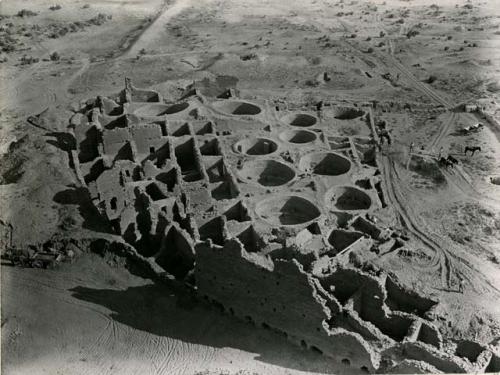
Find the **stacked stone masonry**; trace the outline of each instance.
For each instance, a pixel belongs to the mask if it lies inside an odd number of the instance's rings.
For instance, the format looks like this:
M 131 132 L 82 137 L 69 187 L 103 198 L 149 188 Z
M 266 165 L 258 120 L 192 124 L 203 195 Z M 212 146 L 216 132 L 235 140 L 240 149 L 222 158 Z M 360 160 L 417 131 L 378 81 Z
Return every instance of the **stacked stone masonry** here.
M 443 339 L 431 320 L 437 301 L 405 289 L 394 277 L 383 272 L 354 266 L 352 260 L 356 252 L 392 251 L 403 246 L 405 240 L 387 228 L 381 228 L 372 220 L 371 211 L 385 206 L 375 158 L 376 144 L 370 133 L 369 108 L 343 105 L 334 106 L 331 119 L 307 109 L 283 110 L 264 101 L 239 99 L 234 89 L 212 90 L 209 97 L 194 86 L 179 103 L 166 103 L 158 92 L 135 88 L 128 79 L 125 89 L 115 97 L 98 97 L 70 119 L 70 132 L 74 135 L 76 148 L 72 153 L 74 167 L 83 184 L 88 188 L 94 204 L 122 238 L 171 276 L 194 287 L 200 296 L 222 307 L 224 311 L 260 326 L 281 332 L 294 342 L 320 352 L 362 372 L 477 372 L 499 368 L 499 357 L 475 342 L 456 342 L 456 352 L 443 351 Z M 366 136 L 340 136 L 336 126 L 345 122 L 367 127 Z

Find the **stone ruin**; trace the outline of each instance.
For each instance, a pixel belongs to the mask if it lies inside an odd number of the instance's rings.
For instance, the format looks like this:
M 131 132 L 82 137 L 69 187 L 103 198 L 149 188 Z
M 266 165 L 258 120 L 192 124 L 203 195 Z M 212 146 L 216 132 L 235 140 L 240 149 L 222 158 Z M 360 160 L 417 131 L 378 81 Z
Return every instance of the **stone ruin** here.
M 194 289 L 197 295 L 219 306 L 228 313 L 282 333 L 291 341 L 329 356 L 362 372 L 479 372 L 500 369 L 499 356 L 474 342 L 445 342 L 433 322 L 437 302 L 405 288 L 392 275 L 356 261 L 356 253 L 362 252 L 376 256 L 379 252 L 403 249 L 405 238 L 391 229 L 378 227 L 370 213 L 386 205 L 377 167 L 375 140 L 370 129 L 373 119 L 370 108 L 330 104 L 330 116 L 289 103 L 278 107 L 268 101 L 239 99 L 235 89 L 205 90 L 194 84 L 178 103 L 166 103 L 158 92 L 136 88 L 127 79 L 125 89 L 114 97 L 99 97 L 89 101 L 70 120 L 69 132 L 75 136 L 75 147 L 71 152 L 71 163 L 82 185 L 87 187 L 93 203 L 115 232 L 159 272 Z M 368 136 L 341 136 L 336 130 L 345 122 L 366 126 Z

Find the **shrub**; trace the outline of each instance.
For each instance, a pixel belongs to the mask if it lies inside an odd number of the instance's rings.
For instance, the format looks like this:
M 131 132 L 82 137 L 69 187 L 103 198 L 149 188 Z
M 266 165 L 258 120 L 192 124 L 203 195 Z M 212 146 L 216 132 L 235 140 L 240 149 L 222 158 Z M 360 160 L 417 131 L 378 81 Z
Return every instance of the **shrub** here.
M 21 9 L 17 14 L 18 17 L 30 17 L 38 15 L 38 13 L 27 9 Z
M 60 56 L 58 52 L 56 51 L 55 51 L 49 55 L 50 60 L 53 61 L 58 61 L 60 60 Z

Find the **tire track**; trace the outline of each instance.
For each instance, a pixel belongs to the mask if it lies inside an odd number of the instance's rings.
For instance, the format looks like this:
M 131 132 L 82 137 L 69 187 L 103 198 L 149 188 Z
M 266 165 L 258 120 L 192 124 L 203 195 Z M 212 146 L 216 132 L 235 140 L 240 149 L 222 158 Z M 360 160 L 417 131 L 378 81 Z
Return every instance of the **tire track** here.
M 446 260 L 445 254 L 437 243 L 423 232 L 419 228 L 417 224 L 413 221 L 412 215 L 407 207 L 402 203 L 401 194 L 398 190 L 394 181 L 394 164 L 388 157 L 384 155 L 381 161 L 382 169 L 382 173 L 384 176 L 384 183 L 389 200 L 398 213 L 407 229 L 411 231 L 415 236 L 438 256 L 441 275 L 441 284 L 443 288 L 449 288 L 451 285 L 451 274 L 449 264 Z
M 415 214 L 403 202 L 403 196 L 394 180 L 395 168 L 394 162 L 390 160 L 387 156 L 383 156 L 382 163 L 382 171 L 387 192 L 388 198 L 396 209 L 410 231 L 429 248 L 438 254 L 441 273 L 441 280 L 443 287 L 451 289 L 453 285 L 452 281 L 454 276 L 461 276 L 468 281 L 472 289 L 478 293 L 482 294 L 492 291 L 500 294 L 500 290 L 485 277 L 484 277 L 479 269 L 469 261 L 447 249 L 441 245 L 442 241 L 430 234 L 426 234 L 419 224 L 414 220 Z
M 443 140 L 448 134 L 450 130 L 450 129 L 454 123 L 456 118 L 456 116 L 454 112 L 449 112 L 449 115 L 447 119 L 443 123 L 440 127 L 435 137 L 431 143 L 430 146 L 431 150 L 433 147 L 434 149 L 438 148 Z

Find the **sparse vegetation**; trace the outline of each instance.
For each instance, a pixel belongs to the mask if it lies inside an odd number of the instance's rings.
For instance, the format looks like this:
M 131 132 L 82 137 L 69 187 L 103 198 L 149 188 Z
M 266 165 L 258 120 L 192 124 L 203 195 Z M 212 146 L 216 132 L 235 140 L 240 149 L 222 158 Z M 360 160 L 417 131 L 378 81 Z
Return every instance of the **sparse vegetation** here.
M 28 65 L 32 64 L 37 63 L 39 62 L 39 58 L 31 56 L 30 56 L 25 55 L 20 58 L 20 64 L 23 65 Z
M 257 58 L 257 55 L 255 53 L 251 53 L 249 54 L 241 55 L 240 58 L 243 62 L 244 61 L 253 60 Z
M 55 52 L 51 53 L 49 57 L 51 61 L 58 61 L 60 60 L 60 56 L 58 52 L 57 51 L 53 51 Z
M 21 9 L 17 14 L 18 17 L 31 17 L 36 16 L 39 14 L 36 12 L 34 12 L 30 10 L 26 9 Z

